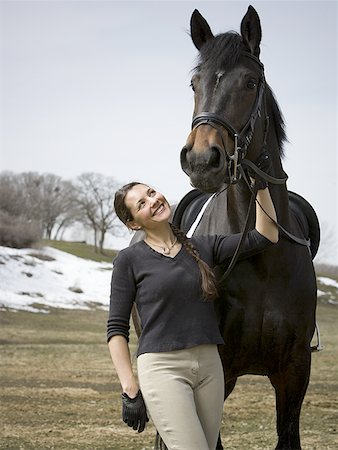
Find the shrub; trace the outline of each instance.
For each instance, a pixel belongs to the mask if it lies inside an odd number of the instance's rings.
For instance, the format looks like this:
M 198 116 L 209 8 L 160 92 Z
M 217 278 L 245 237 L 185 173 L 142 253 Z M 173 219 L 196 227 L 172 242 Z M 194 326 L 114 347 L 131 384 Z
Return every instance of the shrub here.
M 28 221 L 19 216 L 13 216 L 6 212 L 0 210 L 0 245 L 15 248 L 23 248 L 30 247 L 42 239 L 42 230 L 40 225 L 35 221 Z

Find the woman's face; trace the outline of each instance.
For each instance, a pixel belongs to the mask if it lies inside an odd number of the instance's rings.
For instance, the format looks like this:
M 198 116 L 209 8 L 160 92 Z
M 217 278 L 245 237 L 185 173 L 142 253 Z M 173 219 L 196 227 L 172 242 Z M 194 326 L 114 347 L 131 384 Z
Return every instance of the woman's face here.
M 127 192 L 125 199 L 125 204 L 129 210 L 133 218 L 128 224 L 130 228 L 137 228 L 150 229 L 156 227 L 157 224 L 169 221 L 171 212 L 170 205 L 162 194 L 156 191 L 147 185 L 139 184 L 136 185 Z

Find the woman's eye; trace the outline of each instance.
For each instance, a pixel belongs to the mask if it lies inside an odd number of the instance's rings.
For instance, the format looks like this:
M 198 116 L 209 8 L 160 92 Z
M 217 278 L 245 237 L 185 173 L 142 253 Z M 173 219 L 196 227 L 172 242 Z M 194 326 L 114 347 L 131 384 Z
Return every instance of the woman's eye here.
M 156 191 L 154 190 L 152 190 L 149 195 L 152 197 L 156 194 Z
M 257 84 L 255 80 L 249 80 L 247 84 L 247 87 L 250 89 L 252 89 L 256 88 Z
M 138 206 L 138 210 L 142 209 L 145 203 L 144 201 L 143 201 L 139 203 Z
M 195 93 L 195 88 L 193 82 L 194 81 L 191 81 L 190 86 Z

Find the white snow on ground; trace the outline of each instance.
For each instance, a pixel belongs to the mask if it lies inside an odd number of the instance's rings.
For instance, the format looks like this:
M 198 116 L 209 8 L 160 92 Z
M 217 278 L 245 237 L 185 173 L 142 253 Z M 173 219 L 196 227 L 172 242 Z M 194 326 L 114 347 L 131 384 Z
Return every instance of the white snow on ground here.
M 40 308 L 35 308 L 31 306 L 35 303 L 47 306 L 74 309 L 87 309 L 94 305 L 107 309 L 109 304 L 110 284 L 113 264 L 96 262 L 79 258 L 70 254 L 48 247 L 36 250 L 32 249 L 14 249 L 0 246 L 0 309 L 7 308 L 42 312 Z M 52 260 L 42 260 L 33 254 L 54 259 Z
M 317 280 L 319 287 L 317 291 L 318 297 L 325 298 L 327 302 L 333 305 L 338 305 L 338 283 L 337 281 L 327 277 L 319 276 L 321 277 L 317 277 Z M 326 292 L 322 290 L 324 286 L 330 287 L 329 288 Z M 320 289 L 321 286 L 322 289 Z
M 338 282 L 332 279 L 327 277 L 322 277 L 322 276 L 317 278 L 318 281 L 327 286 L 332 286 L 338 288 Z

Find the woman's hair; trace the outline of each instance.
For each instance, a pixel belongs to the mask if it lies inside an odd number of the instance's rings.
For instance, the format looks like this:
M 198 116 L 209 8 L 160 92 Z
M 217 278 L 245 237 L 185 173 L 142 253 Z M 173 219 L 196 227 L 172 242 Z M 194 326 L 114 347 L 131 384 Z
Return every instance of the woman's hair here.
M 129 209 L 126 205 L 125 202 L 125 198 L 127 194 L 134 186 L 139 185 L 144 183 L 136 182 L 132 182 L 123 186 L 118 190 L 117 190 L 115 194 L 114 205 L 115 212 L 119 219 L 120 219 L 126 226 L 129 221 L 133 220 L 133 217 Z
M 201 277 L 203 295 L 206 300 L 211 301 L 216 299 L 219 295 L 218 290 L 218 285 L 216 277 L 213 271 L 208 264 L 203 261 L 200 257 L 198 252 L 191 242 L 181 230 L 172 224 L 171 225 L 172 229 L 179 242 L 184 246 L 187 251 L 194 259 L 198 265 L 200 271 Z
M 206 263 L 201 259 L 197 250 L 183 232 L 178 228 L 172 224 L 170 224 L 173 232 L 177 239 L 194 259 L 198 265 L 200 272 L 203 295 L 206 300 L 215 300 L 218 296 L 218 292 L 217 281 L 214 273 L 207 263 Z M 116 214 L 121 221 L 126 225 L 130 221 L 134 219 L 129 209 L 125 203 L 125 198 L 130 189 L 137 185 L 145 183 L 137 182 L 131 182 L 121 187 L 115 194 L 114 207 Z

